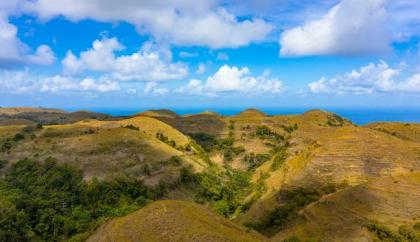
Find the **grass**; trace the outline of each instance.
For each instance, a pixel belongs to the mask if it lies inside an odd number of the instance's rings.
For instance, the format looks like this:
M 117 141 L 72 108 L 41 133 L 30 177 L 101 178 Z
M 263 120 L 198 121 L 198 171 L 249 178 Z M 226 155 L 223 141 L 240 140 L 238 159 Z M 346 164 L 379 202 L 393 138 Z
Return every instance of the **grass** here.
M 127 216 L 115 219 L 108 222 L 97 231 L 93 236 L 88 239 L 89 242 L 107 240 L 130 241 L 230 241 L 268 241 L 264 237 L 241 226 L 235 224 L 215 213 L 199 205 L 189 202 L 167 200 L 152 203 L 141 209 Z

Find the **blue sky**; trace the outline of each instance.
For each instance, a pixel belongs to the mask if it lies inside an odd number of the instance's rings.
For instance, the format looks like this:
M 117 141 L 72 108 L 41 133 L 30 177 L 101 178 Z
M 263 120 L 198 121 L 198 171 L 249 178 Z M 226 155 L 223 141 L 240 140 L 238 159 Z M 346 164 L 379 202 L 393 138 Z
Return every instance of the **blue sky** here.
M 407 107 L 420 108 L 420 15 L 420 3 L 415 0 L 329 0 L 319 1 L 297 0 L 230 1 L 214 0 L 193 1 L 179 0 L 170 1 L 52 0 L 0 0 L 0 106 L 32 106 L 96 108 L 107 107 L 159 107 L 163 108 L 180 107 Z

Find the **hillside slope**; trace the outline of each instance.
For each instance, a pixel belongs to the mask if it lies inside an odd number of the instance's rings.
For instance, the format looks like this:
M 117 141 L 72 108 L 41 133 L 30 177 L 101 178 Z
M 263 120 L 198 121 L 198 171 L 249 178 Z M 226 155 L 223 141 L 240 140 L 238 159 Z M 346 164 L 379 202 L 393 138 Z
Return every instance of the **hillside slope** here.
M 287 237 L 296 236 L 302 239 L 309 238 L 317 238 L 323 241 L 370 241 L 374 239 L 385 239 L 377 237 L 373 228 L 380 228 L 382 225 L 390 231 L 397 231 L 402 226 L 415 235 L 415 229 L 410 229 L 417 224 L 420 217 L 420 172 L 399 176 L 376 179 L 363 184 L 348 188 L 334 194 L 324 197 L 315 203 L 311 204 L 300 212 L 300 217 L 291 227 L 280 233 L 273 238 L 274 241 L 280 241 Z M 394 232 L 394 236 L 398 236 L 398 232 Z M 392 242 L 391 234 L 389 238 Z
M 412 141 L 420 143 L 420 124 L 414 123 L 407 123 L 387 122 L 380 122 L 376 123 L 372 123 L 365 126 L 369 128 L 386 133 L 393 136 L 397 137 L 401 139 Z
M 84 173 L 85 178 L 89 179 L 93 177 L 102 178 L 121 175 L 129 175 L 144 179 L 147 184 L 156 185 L 162 180 L 172 183 L 177 179 L 179 171 L 184 165 L 189 165 L 198 171 L 207 166 L 206 162 L 195 156 L 193 151 L 186 151 L 185 148 L 190 142 L 188 138 L 178 131 L 158 120 L 147 117 L 137 117 L 118 121 L 109 121 L 87 120 L 73 124 L 45 126 L 40 130 L 33 128 L 25 131 L 25 126 L 5 126 L 0 129 L 4 135 L 3 140 L 9 138 L 11 146 L 8 150 L 0 153 L 0 159 L 12 161 L 27 158 L 34 158 L 41 161 L 51 157 L 59 162 L 69 164 L 80 168 Z M 16 133 L 22 134 L 23 138 L 13 142 L 13 138 Z
M 124 217 L 114 219 L 106 223 L 102 226 L 87 240 L 88 242 L 135 241 L 206 241 L 210 242 L 223 241 L 248 241 L 252 242 L 261 241 L 267 241 L 264 237 L 241 226 L 235 224 L 215 213 L 201 206 L 191 202 L 175 201 L 166 200 L 155 202 L 131 214 Z

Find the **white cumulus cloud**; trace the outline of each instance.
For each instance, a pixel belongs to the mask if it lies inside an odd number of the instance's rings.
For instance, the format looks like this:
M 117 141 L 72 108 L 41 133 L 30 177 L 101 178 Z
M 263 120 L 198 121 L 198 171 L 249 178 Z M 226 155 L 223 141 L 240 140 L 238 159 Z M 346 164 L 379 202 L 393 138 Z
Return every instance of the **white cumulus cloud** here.
M 91 49 L 80 53 L 79 57 L 75 56 L 70 50 L 62 61 L 65 73 L 70 74 L 75 74 L 87 71 L 110 73 L 113 78 L 123 81 L 161 81 L 185 78 L 188 74 L 188 67 L 184 64 L 180 62 L 176 63 L 172 63 L 172 56 L 170 51 L 164 48 L 159 49 L 154 45 L 150 43 L 145 44 L 136 52 L 129 55 L 123 55 L 117 56 L 116 52 L 123 50 L 124 46 L 115 38 L 108 38 L 110 39 L 95 40 Z
M 127 0 L 123 1 L 97 0 L 92 0 L 88 1 L 84 0 L 36 0 L 34 1 L 28 1 L 25 5 L 25 10 L 36 14 L 44 19 L 47 19 L 62 15 L 73 21 L 77 21 L 85 19 L 91 19 L 104 22 L 111 22 L 124 21 L 133 24 L 140 33 L 151 34 L 157 41 L 166 41 L 173 44 L 180 45 L 190 45 L 207 46 L 213 48 L 238 47 L 264 40 L 274 26 L 259 18 L 240 20 L 221 6 L 218 6 L 216 1 L 208 0 L 197 1 L 183 0 L 169 1 L 161 0 L 149 1 Z
M 50 47 L 46 45 L 42 45 L 38 47 L 36 51 L 32 54 L 29 47 L 21 41 L 17 36 L 17 29 L 15 25 L 11 24 L 8 20 L 8 16 L 0 10 L 0 66 L 5 65 L 12 65 L 29 63 L 30 64 L 35 64 L 46 65 L 51 64 L 55 61 L 55 57 L 53 52 Z
M 321 79 L 308 85 L 309 88 L 312 93 L 329 93 L 344 94 L 348 93 L 355 94 L 365 94 L 377 92 L 395 92 L 416 93 L 420 92 L 420 74 L 415 74 L 405 79 L 400 77 L 402 70 L 395 68 L 391 68 L 385 61 L 380 61 L 378 64 L 371 63 L 356 70 L 331 78 L 322 77 Z
M 150 82 L 148 83 L 147 83 L 144 89 L 144 93 L 147 94 L 159 95 L 163 95 L 169 92 L 169 90 L 167 88 L 159 87 L 157 83 L 155 82 Z
M 101 93 L 121 90 L 120 89 L 118 83 L 103 77 L 97 79 L 88 77 L 82 78 L 76 78 L 68 76 L 57 75 L 51 76 L 47 76 L 39 75 L 29 71 L 29 68 L 24 70 L 6 70 L 0 71 L 0 85 L 1 87 L 0 92 L 11 93 L 17 93 L 15 94 L 24 93 L 49 92 L 65 92 L 69 91 L 74 92 L 101 92 Z
M 233 66 L 224 65 L 212 76 L 208 77 L 205 82 L 195 79 L 190 80 L 188 84 L 177 89 L 177 91 L 183 93 L 214 95 L 218 93 L 231 92 L 238 92 L 250 94 L 270 93 L 275 94 L 280 94 L 283 90 L 283 85 L 281 81 L 277 79 L 269 77 L 269 73 L 265 72 L 262 76 L 256 77 L 252 76 L 248 68 L 246 67 L 240 68 Z
M 379 53 L 387 52 L 390 48 L 390 44 L 392 39 L 387 23 L 389 14 L 386 9 L 387 0 L 343 0 L 331 9 L 321 19 L 309 22 L 301 26 L 285 30 L 282 34 L 279 41 L 280 47 L 280 54 L 284 56 L 328 55 L 349 55 Z

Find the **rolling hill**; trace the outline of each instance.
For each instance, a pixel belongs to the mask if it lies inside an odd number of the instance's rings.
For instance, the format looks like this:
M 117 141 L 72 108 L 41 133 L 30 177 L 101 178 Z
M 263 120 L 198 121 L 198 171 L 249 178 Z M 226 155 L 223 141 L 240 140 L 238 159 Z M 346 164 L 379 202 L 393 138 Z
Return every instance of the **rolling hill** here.
M 115 118 L 88 113 L 63 124 L 35 126 L 35 122 L 23 125 L 18 121 L 0 127 L 0 160 L 7 160 L 11 164 L 21 159 L 28 158 L 41 161 L 50 159 L 82 169 L 84 180 L 89 181 L 95 177 L 105 181 L 125 175 L 140 180 L 147 186 L 152 188 L 164 183 L 169 188 L 164 196 L 159 198 L 185 200 L 190 202 L 171 201 L 155 202 L 127 216 L 111 220 L 96 231 L 90 241 L 104 241 L 113 234 L 128 240 L 143 238 L 170 240 L 171 236 L 179 240 L 234 241 L 268 240 L 277 241 L 314 238 L 323 241 L 370 241 L 376 239 L 383 240 L 382 233 L 401 238 L 410 234 L 415 237 L 420 204 L 418 196 L 420 164 L 419 124 L 374 123 L 363 126 L 358 126 L 335 114 L 321 110 L 311 110 L 299 115 L 268 115 L 251 108 L 233 116 L 223 116 L 210 112 L 180 116 L 169 110 L 152 110 L 130 117 Z M 165 233 L 161 226 L 168 226 L 174 233 Z M 150 216 L 150 223 L 144 223 L 140 218 Z M 209 210 L 219 213 L 227 217 L 222 219 Z M 38 120 L 49 113 L 39 112 Z M 250 231 L 254 229 L 262 233 L 265 237 Z M 198 216 L 192 216 L 190 208 L 197 212 Z M 144 232 L 143 228 L 148 228 L 149 233 Z
M 267 239 L 255 232 L 247 230 L 245 227 L 237 225 L 204 207 L 191 202 L 164 200 L 150 204 L 143 208 L 135 212 L 124 217 L 114 219 L 106 223 L 97 230 L 87 241 L 92 242 L 123 241 L 206 241 L 212 242 L 221 241 L 256 241 L 268 241 Z

